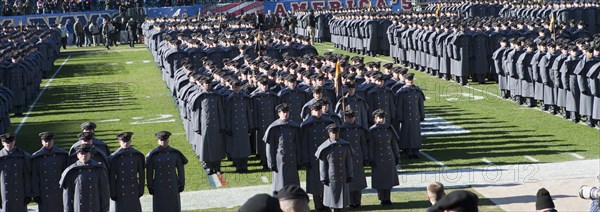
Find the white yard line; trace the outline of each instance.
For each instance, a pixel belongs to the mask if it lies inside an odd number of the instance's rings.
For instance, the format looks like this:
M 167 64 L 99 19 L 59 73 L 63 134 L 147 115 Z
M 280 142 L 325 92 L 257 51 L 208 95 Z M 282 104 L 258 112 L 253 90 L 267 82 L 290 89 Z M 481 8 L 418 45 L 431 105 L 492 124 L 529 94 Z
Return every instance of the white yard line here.
M 447 169 L 448 169 L 448 165 L 447 167 L 444 163 L 437 160 L 428 154 L 420 150 L 421 151 L 419 151 L 421 155 L 422 155 L 431 161 L 432 161 L 437 164 L 441 166 L 442 168 Z
M 475 88 L 474 88 L 470 86 L 467 85 L 465 86 L 464 87 L 480 92 L 496 97 L 500 99 L 506 100 L 508 101 L 512 101 L 509 99 L 505 99 L 498 95 L 490 92 Z
M 494 163 L 489 160 L 485 158 L 483 158 L 480 160 L 491 166 L 496 165 Z
M 261 176 L 261 180 L 265 183 L 269 183 L 269 181 L 267 177 L 265 176 Z
M 570 153 L 570 155 L 578 159 L 585 159 L 585 157 L 580 155 L 576 153 Z
M 51 77 L 46 83 L 28 110 L 24 115 L 25 115 L 18 126 L 17 127 L 14 132 L 14 134 L 18 134 L 22 128 L 22 127 L 26 121 L 36 105 L 41 97 L 47 89 L 48 88 L 50 84 L 56 76 L 67 62 L 70 59 L 71 55 L 68 55 L 67 57 L 57 69 L 53 75 Z
M 539 160 L 537 160 L 537 159 L 530 156 L 524 156 L 525 158 L 533 162 L 539 162 Z

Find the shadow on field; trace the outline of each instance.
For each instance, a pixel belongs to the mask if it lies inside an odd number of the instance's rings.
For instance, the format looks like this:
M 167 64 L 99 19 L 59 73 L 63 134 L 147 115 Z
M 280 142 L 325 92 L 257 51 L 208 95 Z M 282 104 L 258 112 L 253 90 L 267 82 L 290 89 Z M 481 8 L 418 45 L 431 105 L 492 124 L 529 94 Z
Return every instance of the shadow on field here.
M 35 113 L 29 116 L 38 116 L 55 115 L 79 113 L 92 112 L 104 112 L 115 111 L 118 109 L 110 109 L 108 108 L 119 107 L 121 112 L 124 106 L 129 106 L 131 110 L 138 109 L 130 106 L 138 105 L 135 98 L 133 97 L 138 88 L 136 84 L 132 83 L 90 83 L 92 84 L 75 85 L 53 86 L 48 88 L 42 102 L 46 103 L 36 105 Z
M 84 77 L 95 76 L 110 75 L 114 75 L 124 70 L 123 65 L 115 64 L 112 65 L 106 62 L 106 60 L 87 60 L 82 60 L 76 63 L 70 60 L 67 64 L 64 65 L 62 71 L 53 78 L 57 78 L 55 79 L 61 78 Z
M 537 134 L 537 131 L 521 127 L 493 117 L 490 115 L 479 118 L 473 118 L 472 114 L 460 109 L 449 106 L 433 106 L 426 108 L 426 113 L 434 114 L 448 120 L 454 124 L 471 131 L 471 133 L 455 135 L 444 135 L 424 137 L 423 148 L 436 159 L 440 161 L 456 161 L 451 165 L 455 167 L 476 166 L 486 164 L 480 160 L 485 157 L 497 165 L 524 163 L 529 162 L 523 158 L 526 155 L 534 157 L 537 155 L 557 155 L 569 152 L 584 151 L 572 149 L 573 144 L 566 143 L 559 139 L 554 135 L 546 134 Z M 415 168 L 411 164 L 410 168 Z M 516 159 L 513 157 L 521 157 Z
M 61 120 L 53 121 L 29 122 L 24 124 L 22 130 L 18 135 L 17 142 L 17 146 L 31 153 L 36 151 L 41 148 L 40 138 L 38 135 L 39 132 L 48 131 L 55 133 L 55 145 L 57 145 L 68 151 L 72 144 L 78 141 L 78 135 L 81 131 L 79 127 L 81 123 L 89 120 L 80 119 L 78 120 Z M 115 149 L 117 145 L 113 138 L 115 138 L 118 133 L 122 132 L 122 129 L 108 131 L 100 129 L 95 134 L 95 138 L 104 139 L 111 149 Z

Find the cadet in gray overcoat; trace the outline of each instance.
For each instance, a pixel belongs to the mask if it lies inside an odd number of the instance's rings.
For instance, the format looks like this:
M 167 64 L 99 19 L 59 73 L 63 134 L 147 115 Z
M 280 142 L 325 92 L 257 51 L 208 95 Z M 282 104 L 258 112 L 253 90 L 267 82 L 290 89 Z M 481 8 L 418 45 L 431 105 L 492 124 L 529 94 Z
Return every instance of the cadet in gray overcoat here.
M 50 132 L 43 132 L 38 135 L 41 137 L 41 142 L 43 147 L 39 150 L 32 154 L 31 161 L 32 166 L 31 179 L 31 193 L 34 201 L 38 203 L 38 210 L 41 212 L 63 211 L 63 192 L 59 184 L 62 172 L 68 167 L 68 153 L 60 147 L 54 145 L 54 134 Z
M 400 159 L 398 145 L 397 143 L 399 138 L 393 127 L 385 123 L 386 112 L 380 109 L 378 109 L 373 113 L 375 124 L 369 128 L 369 154 L 372 159 L 371 163 L 372 171 L 372 188 L 377 190 L 378 198 L 382 205 L 391 205 L 392 203 L 390 198 L 391 190 L 394 186 L 399 185 L 399 181 L 396 169 L 396 165 L 400 164 Z
M 288 185 L 300 185 L 300 182 L 297 168 L 300 163 L 301 156 L 300 129 L 300 125 L 289 118 L 289 107 L 284 103 L 276 106 L 276 109 L 279 119 L 275 120 L 267 129 L 262 139 L 266 145 L 266 154 L 268 166 L 273 172 L 273 192 L 275 193 Z
M 353 208 L 357 208 L 361 206 L 362 190 L 366 188 L 367 186 L 364 168 L 364 165 L 368 164 L 370 160 L 369 155 L 369 151 L 367 143 L 368 129 L 356 123 L 356 112 L 352 110 L 347 110 L 343 112 L 344 120 L 340 128 L 340 137 L 348 142 L 351 146 L 353 150 L 352 158 L 353 172 L 353 178 L 351 182 L 349 182 L 349 191 L 350 199 L 349 206 Z
M 108 177 L 106 166 L 102 162 L 98 162 L 92 159 L 92 148 L 86 144 L 84 144 L 77 147 L 76 152 L 78 161 L 66 168 L 61 177 L 60 181 L 60 185 L 63 190 L 63 203 L 64 211 L 109 211 L 110 203 L 110 197 Z
M 188 163 L 187 158 L 178 150 L 169 146 L 169 138 L 171 133 L 166 131 L 162 131 L 155 134 L 159 141 L 157 141 L 159 146 L 152 150 L 146 157 L 146 164 L 147 168 L 146 173 L 147 186 L 150 194 L 153 195 L 153 211 L 160 212 L 181 211 L 180 192 L 184 192 L 185 180 L 185 174 L 184 165 Z
M 109 171 L 109 181 L 110 185 L 111 199 L 115 201 L 114 207 L 114 211 L 118 212 L 123 211 L 142 211 L 139 198 L 144 194 L 145 177 L 145 159 L 144 154 L 135 149 L 131 145 L 132 132 L 124 132 L 117 135 L 119 142 L 120 148 L 116 150 L 113 154 L 108 157 L 111 169 Z
M 2 200 L 2 211 L 27 211 L 26 205 L 30 202 L 31 198 L 30 176 L 31 166 L 30 159 L 31 155 L 17 147 L 16 148 L 15 134 L 8 133 L 0 135 L 0 139 L 4 148 L 0 152 L 0 178 L 1 182 L 0 187 L 1 191 L 0 195 Z
M 319 158 L 320 180 L 324 184 L 323 200 L 323 204 L 334 211 L 340 211 L 349 204 L 349 187 L 348 183 L 352 181 L 353 177 L 353 166 L 352 162 L 353 158 L 353 153 L 351 145 L 346 141 L 339 138 L 339 127 L 335 124 L 331 124 L 326 127 L 329 137 L 329 138 L 320 145 L 315 154 L 315 157 Z

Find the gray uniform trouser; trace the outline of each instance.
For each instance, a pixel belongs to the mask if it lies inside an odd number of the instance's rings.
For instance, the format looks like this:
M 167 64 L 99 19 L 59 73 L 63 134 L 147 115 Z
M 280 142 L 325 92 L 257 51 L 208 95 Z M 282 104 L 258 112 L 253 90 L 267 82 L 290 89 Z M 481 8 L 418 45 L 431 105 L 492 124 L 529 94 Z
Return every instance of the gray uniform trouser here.
M 390 200 L 391 190 L 392 189 L 377 189 L 378 198 L 381 202 L 382 201 Z
M 323 194 L 319 194 L 317 195 L 313 194 L 313 198 L 314 204 L 316 210 L 321 210 L 326 208 L 327 207 L 323 205 Z
M 350 191 L 349 197 L 350 202 L 349 200 L 350 205 L 361 205 L 362 194 L 362 190 L 357 190 L 359 191 Z

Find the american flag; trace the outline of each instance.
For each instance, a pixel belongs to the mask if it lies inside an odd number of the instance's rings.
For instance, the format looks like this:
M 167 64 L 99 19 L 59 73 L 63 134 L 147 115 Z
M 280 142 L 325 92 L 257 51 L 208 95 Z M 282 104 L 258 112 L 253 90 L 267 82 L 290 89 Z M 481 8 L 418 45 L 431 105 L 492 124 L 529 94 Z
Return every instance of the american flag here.
M 226 13 L 231 14 L 235 16 L 240 16 L 244 14 L 252 14 L 257 11 L 262 14 L 264 10 L 264 2 L 260 1 L 257 2 L 229 3 L 211 5 L 206 7 L 204 11 L 207 13 L 215 14 L 216 13 Z
M 157 17 L 171 17 L 176 16 L 180 17 L 184 14 L 188 14 L 189 17 L 196 17 L 201 8 L 201 6 L 197 5 L 199 6 L 186 6 L 176 7 L 154 8 L 146 8 L 146 12 L 147 16 L 152 18 Z

